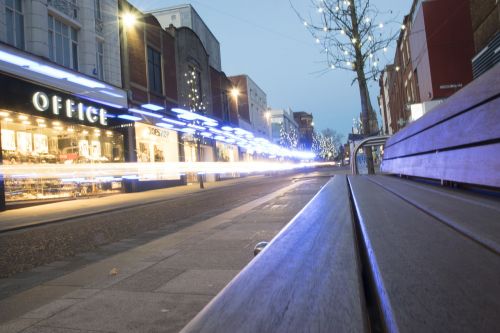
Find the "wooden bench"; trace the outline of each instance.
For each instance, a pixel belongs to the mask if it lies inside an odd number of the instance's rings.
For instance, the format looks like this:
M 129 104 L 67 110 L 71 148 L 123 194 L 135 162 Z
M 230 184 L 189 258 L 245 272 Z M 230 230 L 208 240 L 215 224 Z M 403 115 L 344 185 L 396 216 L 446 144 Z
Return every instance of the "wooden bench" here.
M 497 66 L 426 115 L 389 139 L 386 144 L 382 170 L 393 175 L 355 176 L 339 175 L 330 180 L 302 211 L 281 231 L 263 251 L 184 328 L 185 332 L 497 332 L 500 325 L 500 200 L 498 196 L 406 179 L 435 179 L 443 184 L 487 186 L 489 191 L 500 188 L 500 107 L 499 102 L 500 70 Z

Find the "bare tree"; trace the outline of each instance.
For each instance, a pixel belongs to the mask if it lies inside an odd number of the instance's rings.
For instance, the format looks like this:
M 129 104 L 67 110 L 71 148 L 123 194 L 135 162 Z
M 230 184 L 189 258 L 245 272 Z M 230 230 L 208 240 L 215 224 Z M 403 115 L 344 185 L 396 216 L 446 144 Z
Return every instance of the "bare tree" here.
M 379 129 L 376 115 L 371 103 L 367 82 L 372 79 L 376 80 L 380 72 L 379 67 L 380 57 L 387 49 L 390 43 L 396 39 L 399 32 L 399 28 L 395 31 L 387 31 L 391 29 L 384 29 L 387 22 L 380 21 L 379 17 L 380 11 L 368 0 L 351 0 L 347 1 L 333 0 L 311 0 L 312 6 L 317 13 L 307 18 L 299 12 L 290 0 L 291 5 L 297 15 L 321 47 L 321 52 L 325 54 L 328 69 L 342 69 L 355 72 L 355 76 L 351 84 L 357 81 L 360 93 L 362 133 L 367 136 L 378 134 Z M 371 149 L 366 149 L 369 173 L 374 173 Z

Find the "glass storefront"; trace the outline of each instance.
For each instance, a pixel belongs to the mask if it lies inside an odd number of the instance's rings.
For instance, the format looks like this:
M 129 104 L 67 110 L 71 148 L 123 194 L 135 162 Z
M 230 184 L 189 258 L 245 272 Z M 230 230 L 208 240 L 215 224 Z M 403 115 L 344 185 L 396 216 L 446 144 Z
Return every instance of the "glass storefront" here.
M 183 138 L 184 156 L 186 162 L 197 162 L 198 158 L 197 145 L 195 139 L 192 135 L 188 134 L 184 134 L 182 138 Z M 214 148 L 210 145 L 204 139 L 200 147 L 201 162 L 214 162 Z M 194 183 L 198 182 L 198 174 L 191 173 L 187 175 L 187 183 Z M 215 181 L 215 175 L 211 174 L 206 174 L 208 175 L 204 175 L 204 181 Z
M 135 123 L 136 148 L 137 156 L 137 161 L 141 163 L 158 163 L 179 162 L 179 149 L 177 132 L 167 129 L 141 123 Z M 169 168 L 155 168 L 155 173 L 145 172 L 139 174 L 139 180 L 177 180 L 181 177 L 178 172 L 169 171 Z M 142 170 L 143 168 L 138 169 Z
M 239 160 L 238 155 L 238 147 L 235 145 L 228 144 L 217 141 L 216 144 L 217 156 L 217 160 L 221 162 L 235 162 Z
M 123 135 L 110 130 L 78 124 L 2 109 L 0 114 L 1 142 L 3 165 L 33 164 L 36 169 L 36 164 L 74 164 L 89 163 L 124 162 Z M 69 181 L 53 177 L 43 178 L 31 178 L 25 177 L 13 178 L 5 177 L 5 193 L 7 202 L 12 201 L 51 199 L 117 192 L 121 190 L 121 181 L 97 181 L 90 179 L 75 181 Z

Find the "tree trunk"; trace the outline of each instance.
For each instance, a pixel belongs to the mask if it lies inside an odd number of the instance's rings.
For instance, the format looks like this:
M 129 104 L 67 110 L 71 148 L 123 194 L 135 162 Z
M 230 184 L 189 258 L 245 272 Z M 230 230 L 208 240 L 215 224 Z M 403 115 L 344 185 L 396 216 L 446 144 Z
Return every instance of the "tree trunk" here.
M 360 43 L 354 43 L 355 55 L 355 63 L 361 102 L 361 111 L 362 133 L 366 138 L 372 135 L 376 135 L 378 131 L 378 124 L 377 119 L 372 107 L 364 71 L 365 65 Z M 359 41 L 361 40 L 360 36 L 358 20 L 356 12 L 355 2 L 351 2 L 351 11 L 352 37 Z M 366 147 L 364 151 L 366 155 L 368 174 L 374 174 L 375 172 L 371 147 Z

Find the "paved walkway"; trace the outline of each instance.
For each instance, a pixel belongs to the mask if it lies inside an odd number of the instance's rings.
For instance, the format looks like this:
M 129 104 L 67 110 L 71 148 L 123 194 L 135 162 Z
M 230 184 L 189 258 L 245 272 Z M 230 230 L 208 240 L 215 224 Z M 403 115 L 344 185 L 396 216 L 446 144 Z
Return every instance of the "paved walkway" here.
M 129 208 L 134 206 L 163 201 L 173 198 L 177 198 L 201 191 L 198 184 L 190 184 L 188 185 L 135 193 L 130 193 L 118 194 L 92 198 L 84 198 L 9 210 L 0 212 L 0 232 L 21 228 L 33 225 L 64 220 L 81 216 L 84 216 L 117 210 L 125 207 Z M 241 178 L 215 182 L 205 183 L 205 190 L 230 186 L 236 184 L 255 181 L 255 179 L 263 178 L 265 176 L 250 176 L 252 177 Z
M 54 262 L 22 274 L 23 278 L 44 281 L 35 287 L 0 301 L 0 332 L 177 332 L 209 302 L 252 258 L 254 245 L 259 241 L 271 239 L 312 197 L 329 178 L 318 178 L 304 179 L 258 199 L 195 224 L 188 220 L 175 223 L 187 226 L 172 233 L 170 225 L 132 238 L 123 240 L 81 255 L 72 260 Z M 168 190 L 161 190 L 156 194 L 148 192 L 149 200 L 165 200 Z M 96 260 L 82 268 L 77 266 L 78 257 Z M 20 282 L 14 277 L 0 280 L 3 287 Z M 60 216 L 61 211 L 53 212 L 46 207 L 45 217 Z M 173 191 L 184 190 L 189 194 L 190 188 L 171 189 Z M 100 202 L 92 207 L 110 207 Z M 87 212 L 89 207 L 81 206 L 81 213 Z M 144 237 L 152 237 L 151 241 L 144 243 Z M 145 198 L 138 198 L 141 204 Z

